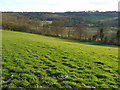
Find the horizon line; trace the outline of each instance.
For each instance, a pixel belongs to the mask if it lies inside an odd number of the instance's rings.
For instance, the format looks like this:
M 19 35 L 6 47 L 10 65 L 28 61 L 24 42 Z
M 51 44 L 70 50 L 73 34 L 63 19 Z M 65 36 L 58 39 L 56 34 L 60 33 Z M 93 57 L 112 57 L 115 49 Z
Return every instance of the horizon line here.
M 1 12 L 42 12 L 55 13 L 59 13 L 72 12 L 118 12 L 120 11 L 113 10 L 109 11 L 105 11 L 93 10 L 89 10 L 87 11 L 62 11 L 64 12 L 60 11 L 54 11 L 56 12 L 50 11 L 0 11 Z

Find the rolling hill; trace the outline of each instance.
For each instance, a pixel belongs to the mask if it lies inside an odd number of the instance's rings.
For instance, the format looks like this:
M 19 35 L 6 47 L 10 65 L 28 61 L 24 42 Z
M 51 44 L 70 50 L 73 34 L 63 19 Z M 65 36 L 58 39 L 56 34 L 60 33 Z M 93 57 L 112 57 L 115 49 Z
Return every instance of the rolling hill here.
M 87 42 L 83 42 L 72 40 L 52 37 L 33 34 L 27 33 L 3 30 L 2 33 L 2 41 L 3 39 L 2 46 L 2 78 L 3 82 L 2 82 L 4 89 L 5 87 L 12 88 L 18 87 L 27 88 L 118 88 L 119 85 L 118 80 L 118 48 L 117 46 L 113 46 L 101 44 Z

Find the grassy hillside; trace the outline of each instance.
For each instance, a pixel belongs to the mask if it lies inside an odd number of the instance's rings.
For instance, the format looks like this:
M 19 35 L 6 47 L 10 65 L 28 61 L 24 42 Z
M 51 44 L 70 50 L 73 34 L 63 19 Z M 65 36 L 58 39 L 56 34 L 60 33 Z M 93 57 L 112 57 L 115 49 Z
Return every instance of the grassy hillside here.
M 118 48 L 115 46 L 99 45 L 95 43 L 81 42 L 77 41 L 58 38 L 42 36 L 38 35 L 19 32 L 7 31 L 3 31 L 3 38 L 2 48 L 3 50 L 2 55 L 3 53 L 2 60 L 2 67 L 3 83 L 3 87 L 7 87 L 11 88 L 18 87 L 31 88 L 29 87 L 44 88 L 52 87 L 59 88 L 117 88 L 119 84 L 118 83 L 118 54 Z

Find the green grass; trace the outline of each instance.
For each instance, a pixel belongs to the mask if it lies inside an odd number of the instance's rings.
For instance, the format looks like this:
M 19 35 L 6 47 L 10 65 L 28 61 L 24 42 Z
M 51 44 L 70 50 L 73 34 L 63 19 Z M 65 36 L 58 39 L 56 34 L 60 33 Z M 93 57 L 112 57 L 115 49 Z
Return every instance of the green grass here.
M 2 40 L 3 38 L 2 47 L 2 71 L 3 87 L 14 88 L 18 87 L 29 88 L 89 88 L 93 87 L 98 88 L 118 88 L 119 83 L 118 82 L 118 48 L 115 46 L 101 45 L 103 44 L 96 45 L 95 43 L 85 42 L 80 42 L 78 41 L 59 38 L 50 37 L 39 35 L 31 34 L 20 32 L 6 31 L 2 31 Z M 62 79 L 62 76 L 66 76 L 64 77 Z
M 42 26 L 48 24 L 52 24 L 52 21 L 40 21 L 42 22 Z

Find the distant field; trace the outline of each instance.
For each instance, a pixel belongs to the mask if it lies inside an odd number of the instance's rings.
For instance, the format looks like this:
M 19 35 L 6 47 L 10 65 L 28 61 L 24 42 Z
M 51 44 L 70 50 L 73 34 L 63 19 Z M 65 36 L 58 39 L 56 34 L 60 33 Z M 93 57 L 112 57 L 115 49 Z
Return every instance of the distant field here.
M 110 46 L 102 44 L 93 43 L 85 42 L 81 42 L 73 40 L 64 39 L 31 34 L 20 32 L 7 31 L 3 31 L 2 34 L 3 34 L 2 39 L 3 39 L 2 48 L 3 49 L 2 54 L 2 63 L 3 87 L 16 88 L 14 87 L 35 88 L 48 88 L 52 87 L 57 88 L 118 88 L 119 83 L 118 82 L 118 48 L 115 46 Z
M 52 24 L 52 21 L 40 21 L 42 22 L 42 26 L 48 24 Z

